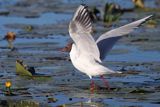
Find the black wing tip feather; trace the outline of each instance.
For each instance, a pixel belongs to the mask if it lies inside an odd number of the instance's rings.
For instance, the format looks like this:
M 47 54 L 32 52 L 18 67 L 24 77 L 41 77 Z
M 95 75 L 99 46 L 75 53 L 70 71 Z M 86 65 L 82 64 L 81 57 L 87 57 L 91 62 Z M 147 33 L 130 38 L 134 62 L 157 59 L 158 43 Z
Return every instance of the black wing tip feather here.
M 153 17 L 154 17 L 154 15 L 150 15 L 147 17 L 146 18 L 144 22 L 148 21 L 149 20 Z
M 85 30 L 88 30 L 90 32 L 92 28 L 91 23 L 92 25 L 92 19 L 91 21 L 90 13 L 88 9 L 88 6 L 84 4 L 81 4 L 78 8 L 74 16 L 73 21 L 75 21 L 79 23 L 84 29 L 85 27 Z
M 76 15 L 77 19 L 76 17 L 77 21 L 83 21 L 84 19 L 84 18 L 89 17 L 90 20 L 89 10 L 88 9 L 88 5 L 87 7 L 84 3 L 82 6 L 82 3 L 79 7 L 79 10 L 77 10 L 78 12 L 77 17 Z M 78 18 L 83 19 L 83 20 L 78 20 Z M 87 14 L 86 17 L 85 16 L 85 14 Z
M 145 23 L 153 17 L 155 16 L 153 15 L 148 15 L 150 16 L 146 17 L 146 19 L 138 25 L 138 27 Z

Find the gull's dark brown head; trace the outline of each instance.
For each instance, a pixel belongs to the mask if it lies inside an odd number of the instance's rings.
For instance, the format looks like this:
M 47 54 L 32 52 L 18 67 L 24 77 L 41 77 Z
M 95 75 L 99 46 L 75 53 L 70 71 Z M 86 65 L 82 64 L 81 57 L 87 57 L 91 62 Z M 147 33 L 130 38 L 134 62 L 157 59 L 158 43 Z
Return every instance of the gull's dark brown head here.
M 65 52 L 70 52 L 72 47 L 73 42 L 69 42 L 64 48 L 60 49 L 60 51 Z

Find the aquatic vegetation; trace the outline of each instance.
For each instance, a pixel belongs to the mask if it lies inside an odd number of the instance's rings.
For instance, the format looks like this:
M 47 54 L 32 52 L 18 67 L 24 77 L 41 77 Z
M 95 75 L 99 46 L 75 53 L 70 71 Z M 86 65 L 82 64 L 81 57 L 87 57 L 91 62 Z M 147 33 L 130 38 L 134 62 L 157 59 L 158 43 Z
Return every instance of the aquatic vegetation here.
M 11 86 L 11 82 L 10 81 L 6 81 L 5 84 L 6 88 L 10 88 Z
M 16 63 L 16 73 L 22 76 L 27 76 L 24 78 L 28 79 L 32 79 L 42 81 L 46 81 L 51 80 L 51 77 L 53 76 L 44 74 L 36 73 L 36 72 L 34 68 L 35 67 L 30 67 L 22 62 L 24 61 L 22 60 L 17 60 Z
M 8 95 L 12 95 L 11 87 L 12 85 L 11 81 L 6 81 L 5 84 L 6 90 L 5 91 L 6 93 L 4 94 Z
M 119 5 L 111 3 L 106 3 L 104 11 L 103 21 L 107 24 L 109 25 L 116 21 L 118 21 L 118 20 L 122 14 L 122 12 Z
M 89 9 L 89 11 L 91 18 L 93 21 L 97 21 L 101 20 L 101 14 L 99 9 L 95 6 L 93 8 Z
M 134 4 L 136 8 L 144 8 L 145 7 L 144 2 L 144 0 L 132 0 L 132 1 Z
M 21 75 L 32 76 L 32 73 L 26 69 L 26 65 L 24 65 L 22 60 L 17 60 L 16 63 L 16 73 Z
M 156 20 L 151 20 L 147 21 L 146 25 L 147 23 L 147 27 L 151 28 L 155 28 L 157 25 L 158 24 Z
M 53 97 L 49 97 L 48 99 L 48 103 L 53 103 L 59 101 L 57 99 Z
M 25 27 L 25 31 L 30 32 L 35 28 L 31 25 L 29 25 Z
M 12 49 L 14 48 L 13 43 L 16 38 L 16 34 L 13 32 L 7 32 L 7 33 L 4 38 L 4 39 L 8 41 L 8 46 L 11 50 Z

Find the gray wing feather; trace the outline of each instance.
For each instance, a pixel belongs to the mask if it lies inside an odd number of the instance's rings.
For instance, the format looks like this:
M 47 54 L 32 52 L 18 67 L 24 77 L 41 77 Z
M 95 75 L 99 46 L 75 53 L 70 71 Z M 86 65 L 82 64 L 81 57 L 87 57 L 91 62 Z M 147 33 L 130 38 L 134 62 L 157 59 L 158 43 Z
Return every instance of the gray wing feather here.
M 128 34 L 134 30 L 135 28 L 139 28 L 137 27 L 139 26 L 143 23 L 148 19 L 153 16 L 151 15 L 149 16 L 148 16 L 144 18 L 133 22 L 118 28 L 112 30 L 101 35 L 96 41 L 97 44 L 100 52 L 100 59 L 103 60 L 107 54 L 112 48 L 117 41 L 123 36 Z
M 100 62 L 101 62 L 100 57 L 99 49 L 98 48 L 96 43 L 91 34 L 92 30 L 92 25 L 90 16 L 88 10 L 86 6 L 80 5 L 75 13 L 73 18 L 69 25 L 69 31 L 70 35 L 74 42 L 78 51 L 80 51 L 77 53 L 88 55 L 92 57 L 94 59 Z

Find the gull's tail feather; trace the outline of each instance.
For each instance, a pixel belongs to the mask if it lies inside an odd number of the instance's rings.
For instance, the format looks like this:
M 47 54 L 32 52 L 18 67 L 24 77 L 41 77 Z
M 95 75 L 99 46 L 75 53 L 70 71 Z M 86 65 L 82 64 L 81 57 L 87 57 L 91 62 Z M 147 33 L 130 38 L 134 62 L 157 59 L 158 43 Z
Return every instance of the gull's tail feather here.
M 123 73 L 120 71 L 115 71 L 110 69 L 106 67 L 105 66 L 106 73 L 104 74 L 108 74 L 117 73 Z
M 115 71 L 108 68 L 100 64 L 95 64 L 91 69 L 90 67 L 90 72 L 87 72 L 88 75 L 92 76 L 96 76 L 106 74 L 120 73 L 123 73 L 119 71 Z

